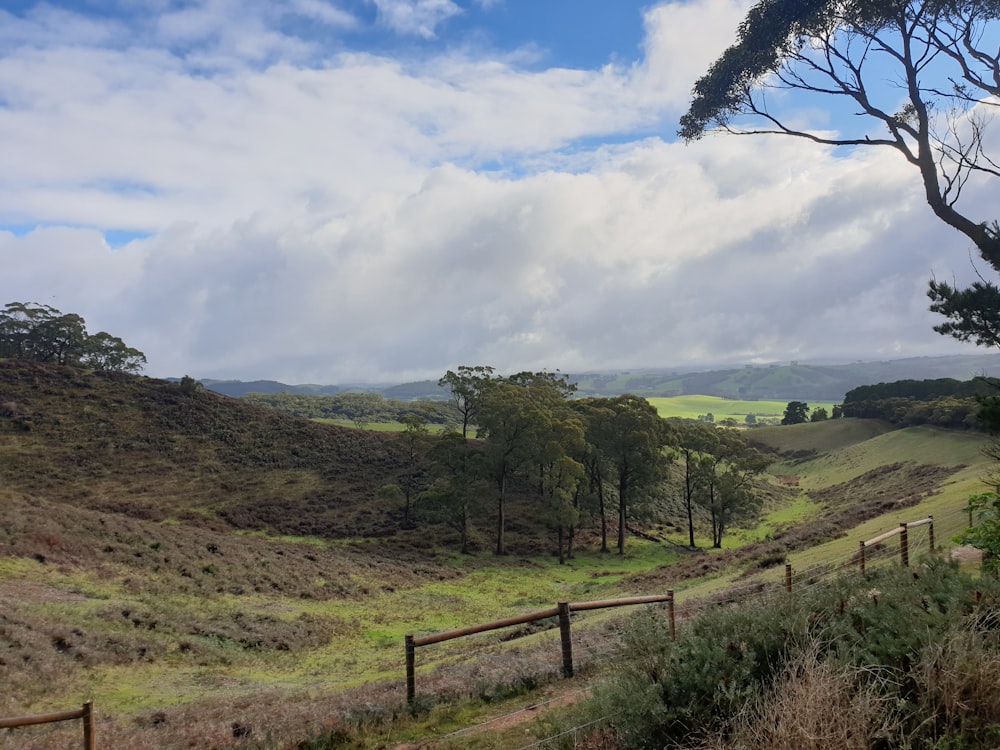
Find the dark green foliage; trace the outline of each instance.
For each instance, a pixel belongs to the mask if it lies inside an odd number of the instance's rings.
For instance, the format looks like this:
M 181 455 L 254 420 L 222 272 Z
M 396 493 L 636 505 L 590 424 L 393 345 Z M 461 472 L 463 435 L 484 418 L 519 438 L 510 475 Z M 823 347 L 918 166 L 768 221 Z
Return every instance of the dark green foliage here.
M 997 587 L 972 580 L 951 564 L 930 558 L 914 569 L 883 569 L 866 577 L 851 575 L 789 595 L 782 592 L 757 600 L 708 610 L 671 641 L 668 625 L 661 616 L 645 616 L 626 633 L 620 673 L 615 682 L 600 691 L 587 713 L 607 717 L 627 748 L 661 748 L 725 729 L 758 698 L 764 695 L 788 662 L 809 650 L 830 663 L 863 667 L 872 679 L 880 668 L 894 676 L 880 688 L 891 692 L 904 713 L 921 700 L 916 683 L 908 678 L 909 671 L 931 647 L 964 628 L 970 617 L 992 610 L 999 603 Z M 920 715 L 904 716 L 913 732 L 930 731 L 919 727 Z M 978 591 L 983 595 L 979 603 L 974 595 Z
M 932 300 L 931 311 L 944 315 L 949 321 L 933 327 L 935 331 L 943 335 L 951 336 L 961 341 L 972 341 L 978 345 L 995 347 L 1000 346 L 1000 291 L 994 283 L 986 281 L 974 282 L 972 286 L 964 290 L 953 287 L 946 283 L 930 280 L 927 295 Z
M 787 404 L 781 423 L 783 425 L 788 425 L 804 423 L 809 421 L 809 417 L 808 404 L 801 401 L 792 401 Z
M 978 429 L 982 427 L 979 417 L 981 409 L 979 401 L 972 399 L 941 398 L 933 400 L 914 400 L 906 398 L 890 398 L 886 399 L 856 402 L 843 405 L 843 416 L 856 418 L 881 419 L 901 427 L 923 425 L 930 425 L 951 429 Z
M 970 496 L 969 501 L 969 510 L 973 524 L 954 539 L 956 543 L 971 546 L 984 551 L 983 567 L 995 576 L 1000 574 L 1000 494 L 991 492 Z
M 64 314 L 51 306 L 32 303 L 10 302 L 0 312 L 0 357 L 68 365 L 78 365 L 111 372 L 139 372 L 146 363 L 145 355 L 136 349 L 129 347 L 119 338 L 102 331 L 91 336 L 87 333 L 84 319 L 77 314 Z
M 911 399 L 917 401 L 931 401 L 942 398 L 954 398 L 958 399 L 969 398 L 990 393 L 992 389 L 981 379 L 962 381 L 951 378 L 940 378 L 927 380 L 904 380 L 860 386 L 852 389 L 845 394 L 843 402 L 845 406 L 861 402 L 897 398 Z
M 978 419 L 985 396 L 996 391 L 987 378 L 983 378 L 961 381 L 950 378 L 924 380 L 905 380 L 856 387 L 846 394 L 841 409 L 843 416 L 861 418 L 882 419 L 900 426 L 912 426 L 925 424 L 954 429 L 974 429 L 982 427 Z
M 738 42 L 726 50 L 703 77 L 696 82 L 689 110 L 681 119 L 679 135 L 687 141 L 700 139 L 713 124 L 726 124 L 734 114 L 742 113 L 747 89 L 758 83 L 764 76 L 777 70 L 792 52 L 800 50 L 810 29 L 821 17 L 830 0 L 763 0 L 752 8 L 738 30 Z

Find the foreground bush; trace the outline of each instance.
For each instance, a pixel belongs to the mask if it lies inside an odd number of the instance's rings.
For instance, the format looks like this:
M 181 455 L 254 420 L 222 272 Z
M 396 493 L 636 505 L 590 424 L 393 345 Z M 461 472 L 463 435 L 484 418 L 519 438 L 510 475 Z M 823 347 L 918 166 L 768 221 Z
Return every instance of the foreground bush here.
M 680 632 L 677 642 L 671 640 L 668 623 L 652 615 L 640 619 L 626 635 L 616 677 L 598 691 L 574 722 L 606 717 L 600 748 L 607 750 L 679 747 L 726 749 L 775 748 L 983 748 L 1000 746 L 1000 619 L 996 614 L 999 597 L 996 582 L 974 580 L 949 563 L 930 558 L 915 568 L 845 576 L 825 585 L 710 610 Z

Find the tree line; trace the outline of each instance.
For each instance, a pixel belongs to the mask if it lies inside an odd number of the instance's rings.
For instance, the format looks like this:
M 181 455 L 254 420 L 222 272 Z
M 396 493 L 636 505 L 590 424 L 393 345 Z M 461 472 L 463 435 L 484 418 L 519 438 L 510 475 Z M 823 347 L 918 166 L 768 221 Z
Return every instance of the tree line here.
M 983 429 L 987 427 L 980 418 L 984 401 L 997 391 L 989 379 L 981 378 L 965 381 L 948 378 L 924 380 L 905 380 L 857 387 L 846 393 L 842 408 L 843 415 L 847 417 L 881 419 L 900 426 L 929 425 L 952 429 Z
M 136 373 L 141 371 L 146 363 L 146 357 L 142 352 L 125 344 L 120 338 L 103 331 L 93 334 L 87 332 L 84 319 L 78 314 L 62 312 L 51 306 L 34 303 L 9 302 L 0 311 L 0 358 L 7 358 L 86 367 L 99 370 Z
M 718 548 L 730 526 L 758 514 L 763 502 L 759 478 L 769 461 L 748 443 L 741 431 L 688 420 L 664 420 L 646 399 L 628 394 L 616 397 L 573 398 L 576 387 L 566 376 L 549 372 L 523 372 L 503 377 L 487 366 L 464 366 L 445 374 L 439 383 L 449 391 L 460 418 L 459 428 L 434 437 L 419 419 L 412 419 L 401 436 L 408 458 L 397 482 L 382 489 L 388 497 L 397 496 L 404 504 L 404 518 L 448 524 L 458 535 L 461 552 L 470 551 L 470 530 L 489 519 L 493 523 L 493 552 L 505 555 L 513 497 L 520 511 L 549 530 L 561 561 L 573 556 L 578 531 L 586 525 L 600 535 L 601 552 L 609 551 L 612 534 L 617 552 L 623 555 L 630 521 L 680 515 L 686 519 L 689 546 L 695 547 L 696 520 L 711 528 L 711 545 Z

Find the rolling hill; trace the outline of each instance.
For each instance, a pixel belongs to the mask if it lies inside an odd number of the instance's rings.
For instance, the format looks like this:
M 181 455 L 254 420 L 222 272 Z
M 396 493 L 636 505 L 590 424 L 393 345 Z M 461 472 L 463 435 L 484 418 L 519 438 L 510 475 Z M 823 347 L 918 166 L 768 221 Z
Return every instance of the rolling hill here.
M 725 399 L 827 402 L 840 402 L 848 391 L 859 386 L 908 379 L 918 380 L 944 378 L 967 380 L 978 374 L 1000 374 L 1000 354 L 984 354 L 971 356 L 929 357 L 839 364 L 803 363 L 753 365 L 697 371 L 675 368 L 568 374 L 570 382 L 577 383 L 579 396 L 616 396 L 627 393 L 649 397 L 668 397 L 694 395 L 721 397 Z M 310 395 L 328 395 L 349 391 L 363 391 L 380 393 L 387 398 L 402 400 L 447 398 L 447 392 L 439 387 L 435 379 L 402 384 L 290 385 L 274 381 L 203 380 L 206 387 L 217 392 L 236 397 L 251 393 L 298 393 Z

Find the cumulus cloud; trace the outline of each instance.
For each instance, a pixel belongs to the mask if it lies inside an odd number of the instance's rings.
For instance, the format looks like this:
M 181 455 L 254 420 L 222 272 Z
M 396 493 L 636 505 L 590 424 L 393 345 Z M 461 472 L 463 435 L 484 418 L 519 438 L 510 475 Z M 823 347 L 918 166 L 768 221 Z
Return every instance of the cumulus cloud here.
M 739 0 L 664 3 L 648 9 L 643 60 L 591 70 L 520 68 L 515 61 L 461 51 L 404 59 L 328 45 L 317 58 L 316 43 L 281 30 L 269 5 L 203 0 L 139 25 L 135 42 L 121 45 L 122 22 L 81 22 L 70 43 L 55 43 L 42 10 L 18 20 L 22 41 L 0 55 L 0 224 L 17 228 L 0 235 L 0 299 L 40 301 L 85 316 L 90 328 L 109 330 L 148 354 L 151 374 L 325 382 L 435 377 L 456 364 L 572 370 L 821 357 L 890 357 L 959 349 L 932 332 L 923 290 L 930 275 L 972 277 L 965 241 L 935 221 L 922 201 L 913 170 L 891 151 L 839 152 L 783 138 L 707 138 L 689 148 L 671 141 L 672 126 L 697 75 L 726 45 L 747 3 Z M 381 18 L 402 33 L 430 35 L 459 10 L 452 2 L 380 2 Z M 300 0 L 284 7 L 331 30 L 357 29 L 358 19 L 321 0 Z M 149 235 L 112 248 L 103 237 L 111 229 Z

